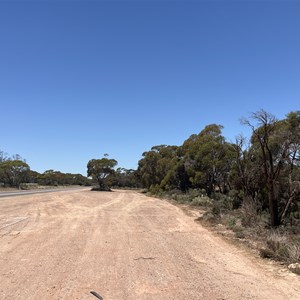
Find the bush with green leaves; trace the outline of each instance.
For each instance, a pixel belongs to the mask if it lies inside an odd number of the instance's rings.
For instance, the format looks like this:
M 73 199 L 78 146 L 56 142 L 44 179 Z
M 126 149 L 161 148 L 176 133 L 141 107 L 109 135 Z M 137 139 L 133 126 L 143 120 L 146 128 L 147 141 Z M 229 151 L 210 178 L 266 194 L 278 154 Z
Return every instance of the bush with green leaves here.
M 194 198 L 193 198 L 191 202 L 191 205 L 195 206 L 199 206 L 207 208 L 212 206 L 213 204 L 213 200 L 206 196 L 198 196 Z

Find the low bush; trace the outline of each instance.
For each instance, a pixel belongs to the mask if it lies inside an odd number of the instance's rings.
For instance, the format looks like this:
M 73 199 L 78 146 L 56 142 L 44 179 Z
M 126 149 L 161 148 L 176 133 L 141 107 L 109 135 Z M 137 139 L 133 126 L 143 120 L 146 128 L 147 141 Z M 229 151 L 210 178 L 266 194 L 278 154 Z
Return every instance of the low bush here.
M 262 257 L 275 259 L 276 260 L 283 261 L 289 263 L 295 263 L 300 262 L 300 245 L 297 241 L 293 240 L 286 234 L 282 234 L 278 231 L 273 231 L 267 236 L 265 244 L 265 248 L 261 249 L 260 253 Z
M 260 250 L 260 257 L 269 258 L 287 263 L 295 263 L 300 262 L 300 237 L 299 239 L 300 227 L 298 221 L 298 215 L 293 215 L 293 220 L 275 230 L 270 228 L 269 223 L 269 214 L 267 210 L 263 210 L 261 201 L 250 198 L 244 198 L 242 202 L 237 203 L 241 195 L 230 194 L 226 195 L 219 193 L 215 193 L 211 199 L 203 191 L 195 189 L 185 193 L 178 190 L 162 194 L 166 198 L 173 199 L 179 203 L 188 204 L 194 206 L 203 207 L 206 211 L 198 220 L 209 226 L 214 226 L 218 229 L 218 224 L 224 225 L 233 232 L 235 237 L 246 241 L 249 246 Z M 236 209 L 233 207 L 239 207 Z
M 242 218 L 242 225 L 246 227 L 251 227 L 257 223 L 258 219 L 258 212 L 259 208 L 257 203 L 252 199 L 248 198 L 246 198 L 243 202 L 240 209 L 241 214 Z
M 107 192 L 111 192 L 112 190 L 108 187 L 101 187 L 103 188 L 97 187 L 92 187 L 91 191 L 98 191 Z
M 193 199 L 192 198 L 191 205 L 195 206 L 199 206 L 207 208 L 212 206 L 213 204 L 213 202 L 209 197 L 205 196 L 198 196 Z
M 211 211 L 214 216 L 220 216 L 221 212 L 221 209 L 222 203 L 218 202 L 219 201 L 214 201 L 212 206 L 212 210 Z
M 231 229 L 235 228 L 233 227 L 236 226 L 236 218 L 232 217 L 230 217 L 227 221 L 227 226 Z
M 295 263 L 300 262 L 300 244 L 296 244 L 298 243 L 290 245 L 288 246 L 289 262 L 290 263 Z
M 227 210 L 232 210 L 233 207 L 232 202 L 233 204 L 233 200 L 230 196 L 219 193 L 214 193 L 213 197 L 212 198 L 217 201 L 220 205 L 221 208 Z
M 242 227 L 242 226 L 235 225 L 232 229 L 235 234 L 235 237 L 240 239 L 244 239 L 246 237 L 245 232 L 245 228 Z

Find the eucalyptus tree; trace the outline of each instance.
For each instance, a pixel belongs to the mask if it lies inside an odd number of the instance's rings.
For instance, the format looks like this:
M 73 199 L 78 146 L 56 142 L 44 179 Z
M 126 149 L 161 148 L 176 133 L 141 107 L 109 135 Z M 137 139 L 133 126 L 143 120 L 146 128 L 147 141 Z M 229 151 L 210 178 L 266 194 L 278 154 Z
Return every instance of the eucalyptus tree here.
M 87 174 L 88 176 L 93 178 L 97 182 L 99 186 L 99 190 L 108 190 L 110 189 L 110 185 L 108 181 L 108 176 L 114 174 L 115 171 L 114 168 L 117 164 L 117 162 L 115 159 L 111 159 L 104 157 L 105 158 L 97 159 L 92 159 L 88 162 L 87 167 Z
M 281 208 L 280 217 L 280 221 L 284 220 L 289 211 L 298 211 L 299 213 L 300 207 L 300 111 L 295 111 L 289 113 L 286 118 L 282 123 L 282 127 L 285 133 L 284 137 L 287 142 L 288 146 L 287 153 L 284 160 L 284 166 L 281 178 L 282 185 L 281 192 L 281 196 L 284 201 Z
M 151 150 L 143 153 L 143 158 L 139 161 L 138 168 L 138 174 L 140 178 L 143 185 L 147 188 L 157 189 L 164 188 L 161 185 L 163 181 L 172 168 L 175 166 L 178 161 L 178 157 L 177 153 L 178 147 L 176 146 L 158 145 L 160 146 L 152 146 Z
M 193 135 L 185 141 L 182 147 L 184 158 L 183 158 L 185 167 L 189 176 L 190 181 L 193 187 L 198 188 L 204 188 L 208 196 L 211 196 L 216 190 L 217 187 L 220 192 L 226 192 L 228 189 L 229 178 L 229 173 L 234 154 L 233 150 L 221 134 L 222 128 L 222 125 L 210 124 L 203 129 L 198 135 Z
M 263 175 L 261 171 L 261 163 L 257 154 L 257 150 L 252 145 L 244 136 L 241 135 L 236 138 L 236 143 L 232 144 L 232 148 L 235 154 L 233 162 L 231 166 L 230 175 L 230 181 L 231 189 L 235 190 L 239 200 L 240 205 L 245 198 L 249 198 L 253 201 L 258 202 L 261 195 L 261 192 L 264 188 L 264 180 Z
M 250 120 L 246 119 L 243 123 L 249 126 L 252 130 L 251 145 L 254 155 L 256 163 L 260 165 L 260 174 L 262 174 L 264 187 L 266 191 L 268 202 L 268 207 L 270 214 L 270 220 L 271 226 L 276 227 L 282 223 L 290 206 L 299 194 L 299 176 L 297 180 L 296 174 L 299 174 L 299 149 L 300 141 L 299 137 L 300 119 L 300 112 L 291 112 L 285 120 L 278 120 L 271 114 L 263 110 L 261 110 L 252 114 Z M 256 123 L 254 124 L 250 121 L 252 120 Z
M 10 186 L 14 186 L 19 187 L 20 183 L 26 181 L 26 175 L 27 173 L 30 169 L 29 165 L 25 162 L 21 160 L 7 160 L 0 163 L 0 177 L 3 182 L 9 184 Z
M 117 168 L 114 174 L 113 183 L 114 186 L 126 188 L 137 188 L 140 186 L 138 180 L 137 171 L 132 169 L 120 168 L 121 167 Z

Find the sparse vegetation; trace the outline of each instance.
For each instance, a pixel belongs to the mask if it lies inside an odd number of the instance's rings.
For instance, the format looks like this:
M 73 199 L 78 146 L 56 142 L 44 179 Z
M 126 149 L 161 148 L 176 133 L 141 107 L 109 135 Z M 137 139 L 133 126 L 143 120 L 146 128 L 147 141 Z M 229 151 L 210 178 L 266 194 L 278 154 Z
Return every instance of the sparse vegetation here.
M 222 135 L 222 126 L 214 124 L 208 125 L 198 134 L 193 134 L 180 146 L 170 146 L 164 145 L 152 147 L 150 151 L 143 153 L 143 157 L 139 162 L 138 175 L 143 185 L 151 194 L 161 197 L 171 198 L 178 202 L 201 207 L 207 211 L 201 220 L 213 224 L 222 224 L 232 231 L 235 238 L 250 240 L 259 245 L 261 249 L 261 255 L 286 262 L 299 262 L 299 244 L 295 241 L 299 240 L 300 229 L 300 111 L 289 113 L 284 120 L 278 120 L 264 109 L 252 114 L 249 119 L 245 119 L 241 122 L 252 129 L 252 135 L 248 141 L 243 137 L 239 136 L 234 143 L 229 143 Z

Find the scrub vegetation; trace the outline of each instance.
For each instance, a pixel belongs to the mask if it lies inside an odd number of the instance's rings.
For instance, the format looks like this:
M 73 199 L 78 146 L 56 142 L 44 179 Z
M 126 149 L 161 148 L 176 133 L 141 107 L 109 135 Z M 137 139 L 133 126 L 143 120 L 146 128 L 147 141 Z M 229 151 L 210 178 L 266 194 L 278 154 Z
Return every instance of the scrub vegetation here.
M 280 120 L 263 110 L 254 113 L 247 119 L 242 119 L 242 124 L 251 127 L 252 134 L 249 140 L 242 136 L 237 137 L 235 143 L 227 142 L 222 133 L 222 126 L 217 124 L 209 124 L 198 134 L 193 134 L 180 146 L 161 145 L 152 147 L 150 151 L 144 152 L 137 171 L 145 190 L 154 195 L 171 198 L 181 203 L 204 207 L 206 212 L 201 220 L 214 224 L 223 224 L 233 231 L 236 237 L 242 239 L 253 239 L 259 242 L 262 256 L 269 257 L 290 262 L 299 262 L 300 244 L 300 120 L 300 111 L 290 112 L 284 119 Z

